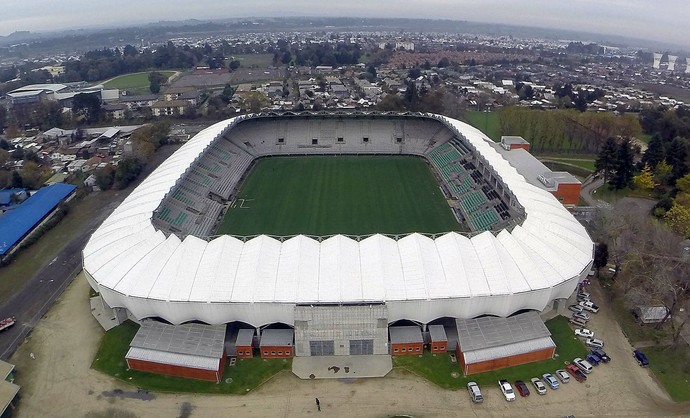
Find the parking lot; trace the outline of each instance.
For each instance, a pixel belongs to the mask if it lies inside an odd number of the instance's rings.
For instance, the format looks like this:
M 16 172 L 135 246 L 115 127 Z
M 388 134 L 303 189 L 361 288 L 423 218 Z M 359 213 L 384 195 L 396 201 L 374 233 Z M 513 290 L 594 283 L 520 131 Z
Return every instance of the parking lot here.
M 602 308 L 587 325 L 606 342 L 605 349 L 612 358 L 611 363 L 596 367 L 585 383 L 571 382 L 542 396 L 534 393 L 527 398 L 518 397 L 514 402 L 507 403 L 496 386 L 481 388 L 486 400 L 481 404 L 472 404 L 466 390 L 452 391 L 441 389 L 413 375 L 397 369 L 383 379 L 304 381 L 287 372 L 279 375 L 258 389 L 244 396 L 219 396 L 155 394 L 153 399 L 124 396 L 107 396 L 116 389 L 136 392 L 136 388 L 91 370 L 89 366 L 95 354 L 102 331 L 89 313 L 88 285 L 80 276 L 67 290 L 12 359 L 19 369 L 17 381 L 22 387 L 18 416 L 31 417 L 41 416 L 64 417 L 83 416 L 108 410 L 144 417 L 178 417 L 184 409 L 193 416 L 302 417 L 317 413 L 314 397 L 320 398 L 323 416 L 366 417 L 384 417 L 400 413 L 418 417 L 507 416 L 524 416 L 533 415 L 558 417 L 571 414 L 577 416 L 659 416 L 690 414 L 690 407 L 674 404 L 652 378 L 649 369 L 638 367 L 631 354 L 631 349 L 595 287 L 589 292 Z

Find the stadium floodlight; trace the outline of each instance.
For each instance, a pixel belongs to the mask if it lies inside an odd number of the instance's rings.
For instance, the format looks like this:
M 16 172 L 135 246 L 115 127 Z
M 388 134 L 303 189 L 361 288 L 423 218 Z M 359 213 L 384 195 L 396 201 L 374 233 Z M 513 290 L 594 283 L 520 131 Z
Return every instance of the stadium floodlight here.
M 658 53 L 654 53 L 653 56 L 653 68 L 658 69 L 660 68 L 661 59 L 663 55 L 663 54 Z
M 668 58 L 668 63 L 667 70 L 670 71 L 674 71 L 675 69 L 675 64 L 678 57 L 677 56 L 669 55 Z

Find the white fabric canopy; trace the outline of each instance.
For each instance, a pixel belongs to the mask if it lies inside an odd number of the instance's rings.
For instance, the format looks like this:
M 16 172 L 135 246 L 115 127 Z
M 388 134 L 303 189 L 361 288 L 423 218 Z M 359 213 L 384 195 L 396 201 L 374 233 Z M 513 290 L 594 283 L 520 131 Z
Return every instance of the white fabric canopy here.
M 182 147 L 140 184 L 94 233 L 83 251 L 84 268 L 91 283 L 111 307 L 125 307 L 138 317 L 159 316 L 175 323 L 196 319 L 215 324 L 239 320 L 259 325 L 275 321 L 291 323 L 291 306 L 305 303 L 356 303 L 382 301 L 388 303 L 391 320 L 404 318 L 426 322 L 442 315 L 465 318 L 486 314 L 508 315 L 520 309 L 543 310 L 554 298 L 566 298 L 591 267 L 593 244 L 586 231 L 553 195 L 531 185 L 490 146 L 484 134 L 465 123 L 434 115 L 425 116 L 440 121 L 466 139 L 475 154 L 488 163 L 524 209 L 527 218 L 522 224 L 494 235 L 488 231 L 469 238 L 452 232 L 433 239 L 419 234 L 410 234 L 398 240 L 382 235 L 375 235 L 359 241 L 343 236 L 335 236 L 321 241 L 300 235 L 283 241 L 261 235 L 245 242 L 230 236 L 218 237 L 208 242 L 190 235 L 183 239 L 157 231 L 151 224 L 152 213 L 202 152 L 246 117 L 235 118 L 218 123 L 202 131 Z

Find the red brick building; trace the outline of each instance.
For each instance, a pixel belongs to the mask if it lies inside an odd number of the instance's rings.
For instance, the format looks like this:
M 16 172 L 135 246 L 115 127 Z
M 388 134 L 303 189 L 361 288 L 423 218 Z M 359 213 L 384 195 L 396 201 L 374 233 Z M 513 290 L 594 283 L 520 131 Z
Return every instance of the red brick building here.
M 430 339 L 430 347 L 432 353 L 447 353 L 448 339 L 443 325 L 431 325 L 428 327 Z
M 254 329 L 240 329 L 238 333 L 235 342 L 236 352 L 238 358 L 253 358 L 253 345 Z
M 502 136 L 500 144 L 505 150 L 523 149 L 526 151 L 530 151 L 530 143 L 520 136 Z
M 416 326 L 401 326 L 397 327 L 389 327 L 390 345 L 390 355 L 407 355 L 422 354 L 424 343 L 420 327 Z
M 260 348 L 261 358 L 290 358 L 294 356 L 294 330 L 290 329 L 266 329 L 261 332 Z
M 507 318 L 487 317 L 465 320 L 457 320 L 458 335 L 457 358 L 465 375 L 474 374 L 554 358 L 556 346 L 550 336 L 550 332 L 536 312 L 528 312 Z
M 147 372 L 209 381 L 218 383 L 221 381 L 226 359 L 226 354 L 224 348 L 225 325 L 212 326 L 203 324 L 186 324 L 176 326 L 152 320 L 143 320 L 140 328 L 130 344 L 130 348 L 125 358 L 130 369 Z

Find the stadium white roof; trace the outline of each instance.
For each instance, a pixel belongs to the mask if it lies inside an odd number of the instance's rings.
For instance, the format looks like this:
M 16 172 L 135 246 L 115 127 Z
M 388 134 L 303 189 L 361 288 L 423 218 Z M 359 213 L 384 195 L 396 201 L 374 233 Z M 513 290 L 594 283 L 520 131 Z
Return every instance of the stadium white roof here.
M 94 233 L 83 251 L 84 268 L 92 286 L 99 291 L 110 306 L 127 308 L 138 317 L 159 316 L 175 324 L 195 319 L 214 324 L 242 320 L 256 326 L 277 321 L 290 323 L 290 307 L 296 304 L 386 302 L 390 307 L 391 319 L 406 318 L 426 322 L 440 316 L 468 318 L 484 314 L 507 315 L 521 309 L 543 310 L 554 298 L 565 298 L 572 292 L 579 278 L 589 270 L 592 259 L 592 242 L 582 225 L 549 193 L 530 184 L 489 144 L 490 140 L 480 131 L 460 121 L 434 115 L 428 115 L 457 130 L 496 173 L 524 208 L 526 220 L 511 231 L 504 230 L 496 235 L 486 231 L 470 238 L 453 232 L 434 238 L 414 233 L 397 240 L 379 234 L 359 241 L 340 235 L 321 240 L 299 236 L 282 241 L 263 235 L 246 241 L 224 235 L 209 242 L 189 235 L 182 240 L 173 234 L 168 236 L 152 227 L 152 213 L 194 160 L 233 123 L 233 118 L 216 124 L 199 133 L 162 164 L 125 199 Z M 427 303 L 423 307 L 411 301 Z M 266 304 L 276 305 L 272 311 Z

